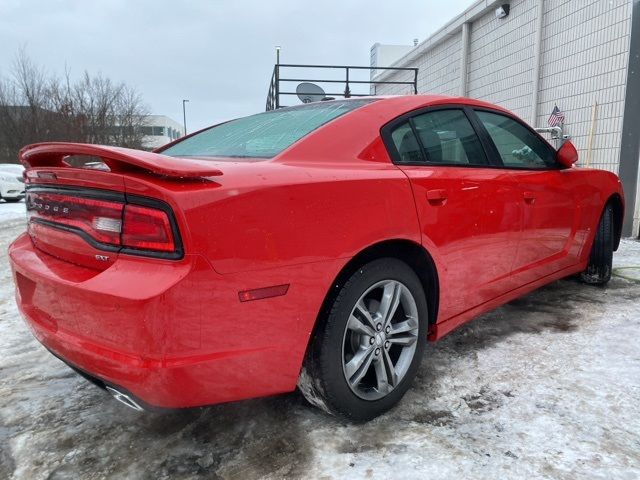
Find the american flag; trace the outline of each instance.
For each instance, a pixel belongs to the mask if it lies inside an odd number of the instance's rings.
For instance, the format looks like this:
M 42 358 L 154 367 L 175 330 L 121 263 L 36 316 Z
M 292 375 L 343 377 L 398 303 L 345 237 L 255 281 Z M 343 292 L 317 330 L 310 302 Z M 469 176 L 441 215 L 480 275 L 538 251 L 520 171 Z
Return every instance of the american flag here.
M 563 112 L 559 109 L 557 105 L 556 105 L 553 110 L 548 120 L 548 125 L 551 127 L 555 127 L 559 126 L 563 124 L 565 120 L 565 116 Z

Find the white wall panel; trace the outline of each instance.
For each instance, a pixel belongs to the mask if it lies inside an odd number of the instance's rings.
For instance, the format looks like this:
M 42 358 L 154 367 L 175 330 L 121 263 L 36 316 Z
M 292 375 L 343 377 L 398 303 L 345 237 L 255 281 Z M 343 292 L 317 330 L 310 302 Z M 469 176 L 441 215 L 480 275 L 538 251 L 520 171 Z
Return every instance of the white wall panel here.
M 566 132 L 572 136 L 581 156 L 582 164 L 586 161 L 593 102 L 599 103 L 591 160 L 591 166 L 617 172 L 619 161 L 631 23 L 631 0 L 544 0 L 543 25 L 537 126 L 545 126 L 555 104 L 566 114 Z M 496 19 L 493 7 L 481 9 L 492 2 L 478 2 L 469 10 L 481 13 L 472 18 L 468 62 L 467 92 L 469 97 L 483 99 L 510 109 L 526 120 L 530 118 L 533 85 L 535 28 L 537 12 L 537 0 L 512 0 L 510 15 L 504 19 Z M 420 93 L 457 95 L 460 88 L 461 32 L 459 22 L 452 21 L 451 32 L 441 31 L 423 43 L 427 48 L 409 61 L 399 61 L 395 66 L 419 67 L 418 88 Z M 411 94 L 408 86 L 378 86 L 378 94 Z M 388 80 L 411 80 L 410 74 L 403 72 L 392 75 Z M 443 39 L 436 42 L 435 37 Z

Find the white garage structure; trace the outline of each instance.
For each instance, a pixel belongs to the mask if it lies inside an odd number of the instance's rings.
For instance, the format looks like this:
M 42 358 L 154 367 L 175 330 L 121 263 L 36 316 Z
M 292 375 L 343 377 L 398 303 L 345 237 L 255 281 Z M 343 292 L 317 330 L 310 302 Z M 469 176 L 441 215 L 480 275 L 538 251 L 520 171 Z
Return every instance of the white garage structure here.
M 434 93 L 483 99 L 510 109 L 535 127 L 545 127 L 555 104 L 566 115 L 564 133 L 570 135 L 580 153 L 580 165 L 615 171 L 621 178 L 625 188 L 627 207 L 623 232 L 625 236 L 638 236 L 640 217 L 640 198 L 638 190 L 638 166 L 640 158 L 640 0 L 522 0 L 502 1 L 480 0 L 434 34 L 389 65 L 377 62 L 371 66 L 419 67 L 418 88 L 419 93 Z M 407 85 L 376 85 L 375 93 L 379 95 L 412 93 Z M 409 72 L 379 72 L 372 80 L 385 81 L 408 80 Z M 385 57 L 380 53 L 384 46 L 377 44 L 372 47 L 372 60 Z M 499 19 L 497 10 L 507 4 Z

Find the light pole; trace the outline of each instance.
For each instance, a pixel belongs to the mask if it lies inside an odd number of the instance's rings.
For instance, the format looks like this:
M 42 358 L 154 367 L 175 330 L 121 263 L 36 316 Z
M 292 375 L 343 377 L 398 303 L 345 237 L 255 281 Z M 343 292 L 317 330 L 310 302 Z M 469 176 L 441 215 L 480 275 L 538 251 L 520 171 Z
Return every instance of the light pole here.
M 280 65 L 280 55 L 281 45 L 280 47 L 279 45 L 275 47 L 276 51 L 276 64 Z
M 182 100 L 183 110 L 183 115 L 184 131 L 184 135 L 188 134 L 187 133 L 186 114 L 186 108 L 185 104 L 190 101 L 188 99 L 184 99 Z

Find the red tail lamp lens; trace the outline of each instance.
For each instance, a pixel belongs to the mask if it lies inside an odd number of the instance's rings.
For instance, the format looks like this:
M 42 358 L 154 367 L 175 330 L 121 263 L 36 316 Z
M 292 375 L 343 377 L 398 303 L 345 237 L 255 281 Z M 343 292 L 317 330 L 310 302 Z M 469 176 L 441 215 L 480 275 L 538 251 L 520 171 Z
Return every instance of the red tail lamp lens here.
M 163 211 L 151 208 L 127 204 L 124 209 L 124 214 L 122 232 L 122 246 L 126 248 L 131 248 L 143 250 L 152 250 L 164 252 L 173 252 L 176 248 L 170 221 L 166 213 Z
M 55 228 L 63 228 L 82 236 L 86 241 L 99 249 L 110 249 L 114 247 L 135 250 L 127 253 L 157 255 L 171 254 L 178 257 L 181 253 L 178 247 L 180 239 L 175 237 L 169 213 L 162 208 L 124 203 L 124 200 L 101 199 L 76 196 L 64 193 L 28 192 L 26 201 L 29 224 L 34 223 Z M 34 229 L 28 228 L 33 239 L 38 236 Z
M 113 202 L 87 198 L 73 197 L 65 195 L 45 193 L 47 194 L 29 194 L 27 201 L 27 211 L 30 219 L 39 219 L 79 230 L 99 242 L 117 245 L 120 241 L 120 233 L 122 213 L 124 205 Z

